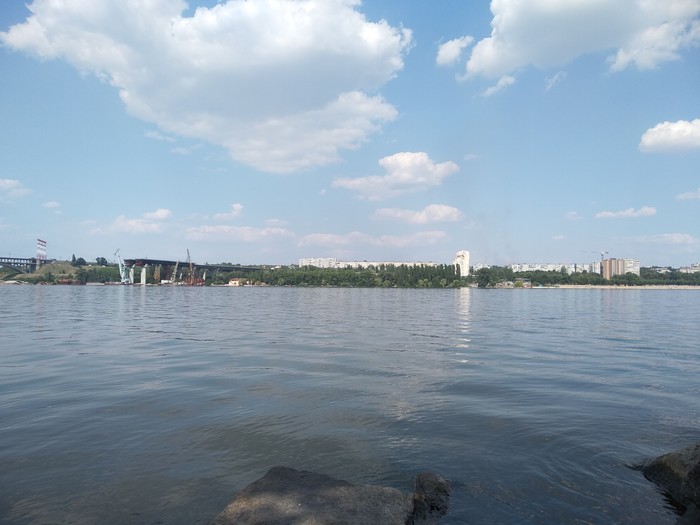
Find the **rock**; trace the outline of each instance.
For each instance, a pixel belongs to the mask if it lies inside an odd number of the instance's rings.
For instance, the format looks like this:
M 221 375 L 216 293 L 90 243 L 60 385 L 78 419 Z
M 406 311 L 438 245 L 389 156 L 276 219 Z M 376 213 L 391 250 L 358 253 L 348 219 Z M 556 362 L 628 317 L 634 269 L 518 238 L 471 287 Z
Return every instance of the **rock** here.
M 285 467 L 273 467 L 262 477 L 244 488 L 214 521 L 212 525 L 415 525 L 430 524 L 446 513 L 449 502 L 449 482 L 432 473 L 418 475 L 416 494 L 406 494 L 396 489 L 370 485 L 353 484 L 314 472 L 300 471 Z M 414 516 L 414 505 L 417 501 L 418 512 Z
M 416 479 L 416 490 L 414 497 L 413 525 L 418 525 L 435 523 L 436 521 L 447 513 L 449 506 L 449 500 L 451 491 L 451 487 L 448 481 L 436 474 L 428 472 L 419 474 Z
M 642 471 L 645 477 L 658 485 L 680 503 L 686 506 L 691 505 L 700 506 L 700 443 L 660 456 L 642 467 Z

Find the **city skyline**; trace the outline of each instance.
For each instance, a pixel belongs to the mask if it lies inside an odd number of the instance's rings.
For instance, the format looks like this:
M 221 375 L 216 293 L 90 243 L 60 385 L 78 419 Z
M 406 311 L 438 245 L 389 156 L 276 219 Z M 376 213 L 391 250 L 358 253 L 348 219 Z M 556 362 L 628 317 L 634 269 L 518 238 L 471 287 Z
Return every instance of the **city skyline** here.
M 305 257 L 332 257 L 342 260 L 433 261 L 450 264 L 456 252 L 468 246 L 473 262 L 503 266 L 520 262 L 594 262 L 602 251 L 613 257 L 641 260 L 643 266 L 685 267 L 700 261 L 700 176 L 700 3 L 678 0 L 601 2 L 531 1 L 407 3 L 396 0 L 181 1 L 73 3 L 7 0 L 0 11 L 0 114 L 0 256 L 33 257 L 37 238 L 47 240 L 47 258 L 108 258 L 119 248 L 123 256 L 184 260 L 189 249 L 193 260 L 258 264 L 292 264 Z

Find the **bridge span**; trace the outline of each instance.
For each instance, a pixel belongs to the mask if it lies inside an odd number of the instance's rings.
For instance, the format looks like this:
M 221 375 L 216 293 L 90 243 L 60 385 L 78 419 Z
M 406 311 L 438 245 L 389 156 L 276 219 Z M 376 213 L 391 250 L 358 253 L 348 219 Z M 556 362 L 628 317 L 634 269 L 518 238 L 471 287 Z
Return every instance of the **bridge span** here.
M 138 258 L 136 259 L 124 259 L 124 264 L 128 267 L 161 266 L 177 266 L 181 268 L 185 268 L 189 267 L 190 263 L 189 261 L 178 261 L 143 258 Z M 223 264 L 201 264 L 192 262 L 193 268 L 201 269 L 227 271 L 232 271 L 237 270 L 247 272 L 255 271 L 261 268 L 260 266 L 247 266 Z
M 41 264 L 41 261 L 38 261 L 37 258 L 22 258 L 0 257 L 0 266 L 1 266 L 15 270 L 20 273 L 31 273 L 36 271 L 37 266 Z

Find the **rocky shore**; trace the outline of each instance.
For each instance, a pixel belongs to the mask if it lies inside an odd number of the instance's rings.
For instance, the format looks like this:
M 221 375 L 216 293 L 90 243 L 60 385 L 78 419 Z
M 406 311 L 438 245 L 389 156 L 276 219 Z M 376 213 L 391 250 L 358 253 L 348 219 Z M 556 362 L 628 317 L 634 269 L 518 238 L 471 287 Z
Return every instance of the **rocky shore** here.
M 242 489 L 225 509 L 212 521 L 212 525 L 435 525 L 448 512 L 451 488 L 449 482 L 435 473 L 422 473 L 416 476 L 414 493 L 404 493 L 394 488 L 351 483 L 322 474 L 279 466 L 272 468 L 262 477 Z M 676 525 L 700 525 L 700 442 L 682 449 L 668 453 L 637 466 L 647 479 L 657 484 L 662 491 L 677 504 L 682 513 Z

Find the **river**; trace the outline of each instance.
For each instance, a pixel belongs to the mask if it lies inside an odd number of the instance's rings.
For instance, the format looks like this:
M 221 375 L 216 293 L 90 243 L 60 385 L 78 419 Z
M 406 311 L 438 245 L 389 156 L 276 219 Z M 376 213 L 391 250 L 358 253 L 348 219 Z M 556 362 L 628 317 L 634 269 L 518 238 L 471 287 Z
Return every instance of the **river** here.
M 602 290 L 360 289 L 251 287 L 1 286 L 0 295 L 0 522 L 4 524 L 205 524 L 223 509 L 236 492 L 277 464 L 319 472 L 354 482 L 381 484 L 411 492 L 415 473 L 430 469 L 451 480 L 452 508 L 442 524 L 673 524 L 678 516 L 659 491 L 631 465 L 700 440 L 700 290 Z

